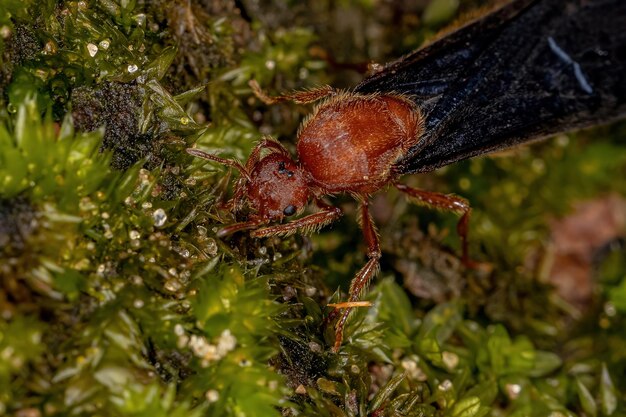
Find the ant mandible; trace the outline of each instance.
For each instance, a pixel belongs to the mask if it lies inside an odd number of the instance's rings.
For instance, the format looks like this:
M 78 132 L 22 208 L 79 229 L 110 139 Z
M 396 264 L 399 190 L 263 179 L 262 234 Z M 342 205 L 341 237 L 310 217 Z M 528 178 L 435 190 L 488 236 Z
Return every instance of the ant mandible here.
M 242 174 L 227 207 L 235 213 L 247 205 L 252 212 L 246 221 L 226 226 L 217 232 L 219 238 L 239 231 L 250 230 L 253 237 L 287 236 L 296 232 L 311 233 L 337 220 L 342 214 L 341 210 L 326 203 L 322 197 L 345 192 L 353 196 L 359 204 L 359 220 L 367 247 L 368 260 L 351 281 L 348 302 L 336 304 L 328 319 L 333 321 L 342 310 L 335 328 L 334 352 L 338 352 L 342 342 L 344 326 L 351 311 L 354 307 L 368 304 L 359 302 L 361 294 L 378 270 L 381 253 L 378 235 L 369 211 L 369 197 L 386 185 L 392 185 L 418 204 L 461 214 L 457 229 L 462 241 L 462 260 L 469 266 L 467 243 L 468 223 L 471 210 L 467 201 L 459 197 L 412 188 L 398 182 L 400 176 L 397 161 L 411 148 L 418 143 L 423 132 L 423 118 L 419 109 L 407 96 L 393 94 L 360 94 L 337 91 L 328 86 L 274 97 L 266 96 L 254 80 L 249 83 L 255 95 L 267 105 L 289 100 L 301 104 L 323 100 L 303 122 L 298 132 L 297 152 L 298 160 L 294 161 L 288 151 L 278 142 L 265 137 L 253 149 L 245 165 L 235 160 L 221 158 L 196 149 L 186 149 L 189 154 L 235 168 Z M 284 218 L 301 214 L 310 200 L 319 208 L 318 212 L 285 223 L 267 226 L 270 222 L 281 222 Z

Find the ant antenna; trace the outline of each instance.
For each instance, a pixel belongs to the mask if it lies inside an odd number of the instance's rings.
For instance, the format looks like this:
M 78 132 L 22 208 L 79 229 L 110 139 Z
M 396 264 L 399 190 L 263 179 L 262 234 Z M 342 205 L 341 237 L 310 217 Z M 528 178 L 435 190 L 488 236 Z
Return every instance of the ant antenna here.
M 266 94 L 255 79 L 251 79 L 248 84 L 251 88 L 254 95 L 265 104 L 269 105 L 286 101 L 291 101 L 297 104 L 304 104 L 311 103 L 332 95 L 336 94 L 335 90 L 331 87 L 327 85 L 312 89 L 309 90 L 295 91 L 289 94 L 281 95 L 272 97 Z
M 227 159 L 219 157 L 197 149 L 189 148 L 185 150 L 188 154 L 204 159 L 212 161 L 228 166 L 232 167 L 238 170 L 241 174 L 247 181 L 251 181 L 250 175 L 246 169 L 239 161 L 232 159 Z

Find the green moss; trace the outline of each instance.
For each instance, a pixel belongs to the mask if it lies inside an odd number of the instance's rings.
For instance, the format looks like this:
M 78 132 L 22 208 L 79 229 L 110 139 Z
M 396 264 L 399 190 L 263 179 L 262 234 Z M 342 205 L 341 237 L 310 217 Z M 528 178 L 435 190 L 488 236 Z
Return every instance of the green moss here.
M 334 61 L 358 64 L 368 56 L 388 60 L 418 46 L 431 31 L 420 24 L 424 6 L 399 8 L 392 2 L 273 2 L 265 9 L 253 2 L 121 1 L 112 0 L 23 2 L 0 0 L 0 338 L 0 415 L 213 416 L 464 416 L 622 415 L 626 411 L 625 264 L 622 238 L 609 242 L 594 260 L 594 293 L 584 306 L 570 306 L 545 280 L 550 257 L 551 219 L 569 215 L 575 202 L 626 192 L 623 124 L 570 135 L 499 158 L 485 158 L 457 164 L 433 174 L 403 179 L 410 184 L 466 196 L 474 206 L 470 237 L 472 257 L 492 265 L 487 270 L 467 271 L 460 265 L 454 215 L 413 207 L 393 191 L 373 204 L 384 252 L 381 273 L 366 296 L 373 306 L 357 310 L 348 321 L 340 354 L 331 353 L 335 332 L 326 322 L 328 301 L 344 299 L 341 291 L 365 260 L 364 247 L 350 198 L 334 199 L 347 214 L 340 222 L 312 237 L 253 239 L 244 233 L 223 240 L 216 237 L 217 228 L 236 220 L 220 206 L 229 196 L 237 174 L 183 152 L 190 144 L 211 152 L 244 160 L 257 140 L 268 132 L 292 147 L 297 126 L 309 108 L 293 105 L 263 106 L 251 97 L 247 81 L 255 77 L 270 93 L 327 83 L 346 85 L 359 78 Z

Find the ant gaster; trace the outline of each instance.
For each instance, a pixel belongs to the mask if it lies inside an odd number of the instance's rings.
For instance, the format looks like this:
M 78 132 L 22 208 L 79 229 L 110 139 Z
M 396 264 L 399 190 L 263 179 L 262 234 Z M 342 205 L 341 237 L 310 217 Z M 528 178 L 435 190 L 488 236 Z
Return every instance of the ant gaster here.
M 289 100 L 302 104 L 323 100 L 304 121 L 299 129 L 297 147 L 298 161 L 294 161 L 288 151 L 276 141 L 265 138 L 253 149 L 245 165 L 235 160 L 221 158 L 196 149 L 187 149 L 189 154 L 236 168 L 242 175 L 227 206 L 235 212 L 246 206 L 252 211 L 247 221 L 226 226 L 216 233 L 221 237 L 243 230 L 250 230 L 253 237 L 285 236 L 297 232 L 310 233 L 338 219 L 343 212 L 325 202 L 323 196 L 344 193 L 352 195 L 359 203 L 359 220 L 367 247 L 368 260 L 352 280 L 347 303 L 335 304 L 330 320 L 341 314 L 335 328 L 334 352 L 338 351 L 342 343 L 344 326 L 352 308 L 368 304 L 359 302 L 361 294 L 378 270 L 381 253 L 378 235 L 369 212 L 368 197 L 386 185 L 392 185 L 418 204 L 455 212 L 461 215 L 457 229 L 462 240 L 463 262 L 470 265 L 467 250 L 467 232 L 470 208 L 466 200 L 455 196 L 414 189 L 398 182 L 399 175 L 396 163 L 409 149 L 418 143 L 423 132 L 423 118 L 418 107 L 405 96 L 392 94 L 374 94 L 366 95 L 336 91 L 327 86 L 321 88 L 273 97 L 266 96 L 254 80 L 250 84 L 256 96 L 267 104 Z M 268 224 L 302 212 L 311 199 L 319 209 L 318 212 L 284 223 L 272 225 Z

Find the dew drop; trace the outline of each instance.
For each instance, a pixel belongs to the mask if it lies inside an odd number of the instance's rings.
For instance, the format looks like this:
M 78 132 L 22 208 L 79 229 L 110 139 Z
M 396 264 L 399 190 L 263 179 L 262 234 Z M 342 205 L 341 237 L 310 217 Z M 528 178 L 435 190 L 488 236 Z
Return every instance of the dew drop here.
M 453 382 L 447 379 L 438 385 L 438 389 L 442 391 L 450 391 L 453 387 Z
M 98 51 L 98 46 L 92 43 L 88 43 L 87 45 L 87 49 L 90 56 L 94 58 Z
M 214 403 L 218 401 L 219 399 L 219 395 L 218 391 L 211 389 L 206 392 L 206 398 L 209 403 Z
M 445 351 L 443 352 L 442 353 L 442 359 L 444 363 L 447 367 L 449 369 L 455 369 L 459 362 L 459 358 L 457 354 L 453 352 Z
M 506 384 L 505 389 L 505 390 L 507 394 L 510 399 L 514 399 L 518 398 L 522 390 L 522 386 L 518 384 Z
M 146 22 L 146 16 L 144 13 L 140 13 L 135 16 L 135 20 L 139 26 L 144 26 Z
M 190 120 L 189 118 L 184 116 L 180 118 L 180 123 L 185 126 L 189 124 Z
M 144 305 L 144 301 L 140 299 L 136 299 L 133 303 L 133 306 L 138 309 L 141 309 Z
M 131 240 L 138 240 L 141 236 L 139 232 L 135 230 L 131 230 L 129 233 L 129 236 Z
M 129 73 L 133 73 L 137 71 L 138 70 L 138 66 L 134 64 L 130 64 L 129 66 L 128 64 L 127 70 Z
M 104 50 L 107 50 L 110 46 L 110 41 L 107 39 L 106 39 L 99 42 L 99 47 Z
M 269 70 L 273 70 L 276 66 L 276 62 L 272 60 L 267 60 L 265 63 L 266 68 Z
M 2 37 L 4 39 L 8 39 L 11 35 L 11 28 L 5 25 L 1 27 L 0 28 L 0 37 Z
M 164 287 L 166 290 L 171 292 L 175 292 L 181 289 L 181 284 L 178 280 L 174 279 L 170 279 L 165 282 Z
M 153 214 L 154 226 L 159 227 L 163 227 L 167 220 L 167 216 L 165 212 L 165 211 L 161 208 L 155 210 Z
M 205 250 L 210 256 L 214 256 L 216 255 L 218 251 L 218 247 L 216 241 L 212 238 L 208 238 L 205 245 Z
M 606 302 L 604 305 L 604 311 L 607 316 L 612 317 L 616 315 L 617 311 L 617 310 L 614 304 L 610 302 Z

